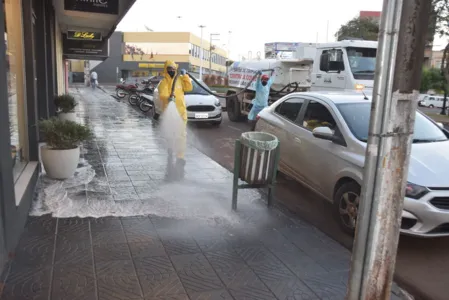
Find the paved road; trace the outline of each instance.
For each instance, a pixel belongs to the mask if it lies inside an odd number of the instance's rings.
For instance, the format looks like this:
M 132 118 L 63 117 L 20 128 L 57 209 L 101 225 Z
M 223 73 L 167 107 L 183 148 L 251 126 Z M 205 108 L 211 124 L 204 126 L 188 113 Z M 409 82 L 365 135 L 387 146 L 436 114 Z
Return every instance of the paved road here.
M 433 108 L 419 107 L 418 109 L 427 114 L 429 113 L 432 114 L 439 114 L 441 112 L 441 108 Z
M 403 236 L 400 241 L 396 272 L 396 280 L 418 299 L 447 300 L 447 284 L 449 280 L 447 269 L 449 265 L 449 238 L 431 239 L 419 239 Z M 331 213 L 331 204 L 297 183 L 281 176 L 277 190 L 277 198 L 285 207 L 294 212 L 302 219 L 307 221 L 349 249 L 352 245 L 352 239 L 341 232 Z M 201 151 L 231 171 L 233 164 L 234 142 L 241 133 L 250 129 L 249 124 L 245 123 L 234 123 L 229 121 L 225 112 L 222 127 L 216 128 L 206 125 L 190 125 L 189 140 Z

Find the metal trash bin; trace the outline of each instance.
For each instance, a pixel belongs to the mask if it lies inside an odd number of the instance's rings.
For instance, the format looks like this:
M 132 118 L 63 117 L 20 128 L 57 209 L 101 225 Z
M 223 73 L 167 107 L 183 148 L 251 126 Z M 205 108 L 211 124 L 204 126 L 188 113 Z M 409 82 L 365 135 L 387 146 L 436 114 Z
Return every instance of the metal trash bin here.
M 233 194 L 232 199 L 232 209 L 236 211 L 237 203 L 238 189 L 255 188 L 268 188 L 268 206 L 272 206 L 272 201 L 274 190 L 279 159 L 280 154 L 279 150 L 280 145 L 277 137 L 271 134 L 263 132 L 246 132 L 241 135 L 240 140 L 236 140 L 235 146 L 234 169 Z M 239 179 L 247 183 L 238 185 Z

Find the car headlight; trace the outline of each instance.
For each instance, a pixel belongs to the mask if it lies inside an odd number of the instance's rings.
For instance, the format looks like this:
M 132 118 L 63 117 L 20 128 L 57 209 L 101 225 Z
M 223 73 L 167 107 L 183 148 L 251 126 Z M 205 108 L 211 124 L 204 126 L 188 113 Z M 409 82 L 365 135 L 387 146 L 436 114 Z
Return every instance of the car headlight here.
M 220 107 L 221 105 L 220 101 L 218 100 L 220 99 L 216 99 L 215 103 L 214 103 L 216 107 Z
M 430 191 L 425 187 L 408 182 L 407 181 L 406 192 L 406 197 L 416 199 L 418 199 L 422 197 Z

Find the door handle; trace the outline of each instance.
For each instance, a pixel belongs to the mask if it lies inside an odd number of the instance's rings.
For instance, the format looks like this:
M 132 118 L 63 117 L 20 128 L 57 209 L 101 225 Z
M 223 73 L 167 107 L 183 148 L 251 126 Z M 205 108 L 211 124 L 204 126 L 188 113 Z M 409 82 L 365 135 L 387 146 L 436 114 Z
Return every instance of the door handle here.
M 294 140 L 296 143 L 301 144 L 302 140 L 301 142 L 301 139 L 300 139 L 296 137 L 295 136 Z

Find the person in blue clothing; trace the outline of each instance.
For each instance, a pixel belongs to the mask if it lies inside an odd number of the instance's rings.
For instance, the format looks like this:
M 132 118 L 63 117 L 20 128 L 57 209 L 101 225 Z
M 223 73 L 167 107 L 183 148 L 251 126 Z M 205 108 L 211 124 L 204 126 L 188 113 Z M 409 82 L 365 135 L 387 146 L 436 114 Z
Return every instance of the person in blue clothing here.
M 256 83 L 256 93 L 255 97 L 252 101 L 252 108 L 248 115 L 248 119 L 252 124 L 252 130 L 256 129 L 255 128 L 257 114 L 263 109 L 268 106 L 268 99 L 270 91 L 271 86 L 273 82 L 273 77 L 274 69 L 270 76 L 266 75 L 259 71 L 258 76 Z

